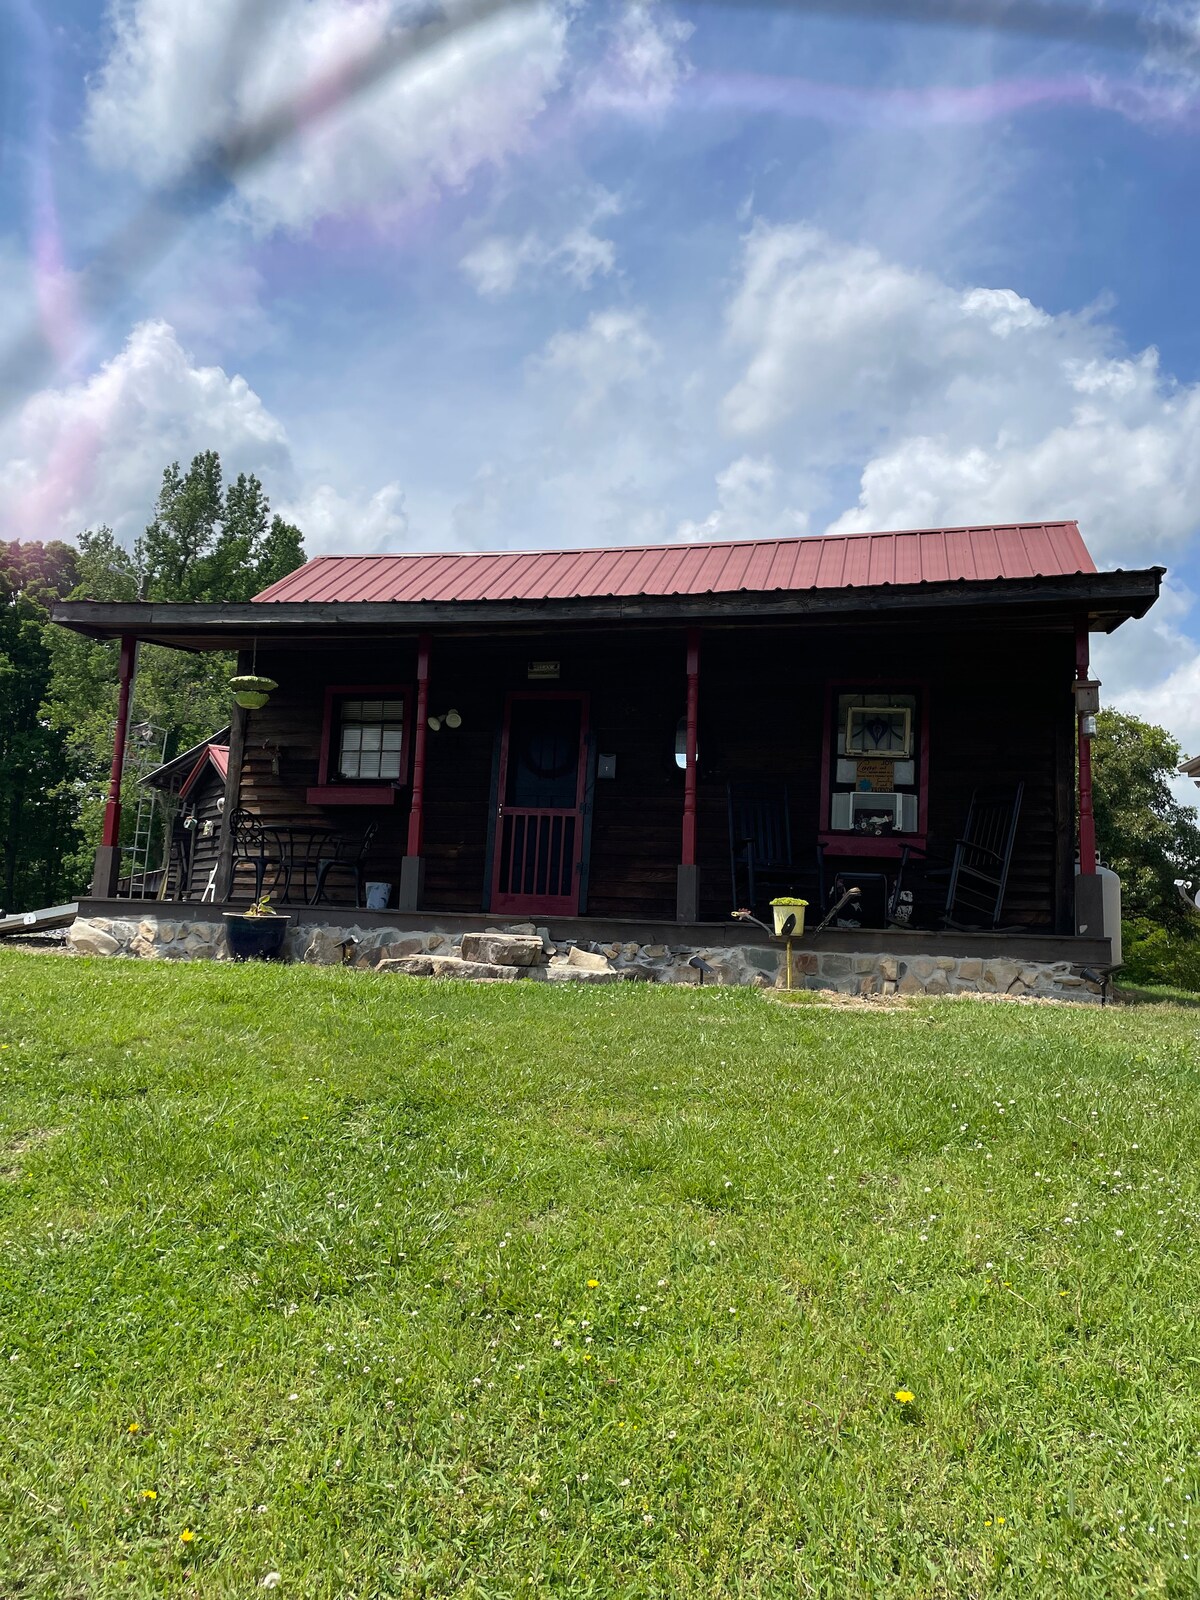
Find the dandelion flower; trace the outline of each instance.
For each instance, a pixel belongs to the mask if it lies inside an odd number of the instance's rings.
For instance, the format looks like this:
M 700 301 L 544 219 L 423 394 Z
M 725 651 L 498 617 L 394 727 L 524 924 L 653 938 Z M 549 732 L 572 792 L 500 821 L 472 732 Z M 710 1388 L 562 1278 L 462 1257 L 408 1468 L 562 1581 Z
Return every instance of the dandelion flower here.
M 185 1528 L 179 1535 L 180 1541 L 186 1544 L 189 1544 L 195 1541 L 196 1535 L 191 1529 Z
M 150 1489 L 142 1491 L 142 1497 L 144 1500 L 153 1501 L 157 1499 L 157 1491 Z
M 137 1421 L 133 1421 L 128 1425 L 127 1432 L 130 1434 L 135 1434 L 140 1431 L 140 1425 Z
M 1006 1520 L 1004 1516 L 997 1516 L 995 1520 L 997 1525 L 1004 1525 L 1005 1521 Z
M 914 1392 L 905 1389 L 900 1389 L 895 1391 L 894 1398 L 899 1404 L 906 1405 L 912 1402 L 915 1398 Z
M 590 1277 L 587 1281 L 587 1288 L 595 1288 L 599 1286 L 599 1280 Z

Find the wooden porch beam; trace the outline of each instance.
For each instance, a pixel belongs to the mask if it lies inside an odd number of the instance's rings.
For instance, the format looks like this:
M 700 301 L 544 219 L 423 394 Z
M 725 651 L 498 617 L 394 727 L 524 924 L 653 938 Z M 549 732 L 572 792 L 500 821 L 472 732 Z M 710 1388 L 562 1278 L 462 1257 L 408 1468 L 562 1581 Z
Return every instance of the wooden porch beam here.
M 423 851 L 424 792 L 428 725 L 428 688 L 431 648 L 431 636 L 423 632 L 418 639 L 416 720 L 413 732 L 413 768 L 406 854 L 401 863 L 401 878 L 398 895 L 398 910 L 419 910 L 423 892 L 424 866 Z
M 1087 730 L 1087 717 L 1077 712 L 1079 843 L 1079 862 L 1081 875 L 1096 875 L 1097 860 L 1092 788 L 1091 753 L 1091 738 Z M 1083 617 L 1076 626 L 1076 681 L 1086 681 L 1089 677 L 1089 637 L 1087 619 Z
M 256 637 L 264 645 L 290 639 L 308 643 L 376 634 L 419 633 L 431 627 L 488 631 L 496 625 L 538 631 L 552 625 L 570 629 L 581 623 L 737 623 L 751 619 L 776 622 L 841 621 L 850 615 L 911 617 L 985 611 L 1000 622 L 1023 615 L 1036 624 L 1069 626 L 1082 607 L 1088 608 L 1093 628 L 1110 630 L 1128 617 L 1142 616 L 1156 600 L 1165 569 L 1157 567 L 1133 572 L 1077 574 L 1048 578 L 979 580 L 832 589 L 694 595 L 597 597 L 528 601 L 288 602 L 200 605 L 149 603 L 55 602 L 51 620 L 92 637 L 111 637 L 126 632 L 181 648 L 227 649 Z
M 681 860 L 677 875 L 677 921 L 690 923 L 698 920 L 698 870 L 696 858 L 696 827 L 700 629 L 693 627 L 687 633 L 686 658 L 687 692 L 685 730 L 685 773 Z
M 118 699 L 110 777 L 103 820 L 101 843 L 96 853 L 92 892 L 102 896 L 116 895 L 120 864 L 121 790 L 132 695 L 135 678 L 138 643 L 132 632 L 121 635 L 118 677 Z

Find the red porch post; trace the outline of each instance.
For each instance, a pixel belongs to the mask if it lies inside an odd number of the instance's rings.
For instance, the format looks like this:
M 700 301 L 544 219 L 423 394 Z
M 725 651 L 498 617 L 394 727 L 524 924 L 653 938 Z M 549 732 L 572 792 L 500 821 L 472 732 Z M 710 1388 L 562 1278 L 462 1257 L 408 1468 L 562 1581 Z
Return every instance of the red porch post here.
M 1079 692 L 1075 707 L 1077 731 L 1078 783 L 1079 869 L 1075 877 L 1075 925 L 1077 934 L 1109 941 L 1110 961 L 1117 966 L 1121 960 L 1120 903 L 1115 878 L 1098 873 L 1092 795 L 1091 747 L 1091 713 L 1087 706 L 1097 703 L 1094 697 L 1099 688 L 1090 680 L 1088 622 L 1086 614 L 1076 623 L 1076 691 L 1085 683 L 1089 691 Z
M 431 645 L 430 635 L 422 634 L 418 639 L 416 717 L 413 740 L 413 763 L 411 799 L 406 852 L 401 865 L 401 877 L 398 895 L 398 908 L 402 910 L 418 910 L 423 894 L 424 867 L 423 848 L 424 797 L 428 708 L 428 686 Z
M 687 635 L 686 659 L 687 689 L 685 732 L 685 775 L 681 862 L 677 870 L 677 922 L 694 923 L 699 917 L 698 870 L 696 855 L 697 745 L 700 641 L 700 629 L 690 628 Z
M 133 686 L 136 672 L 137 640 L 133 635 L 123 634 L 121 638 L 119 662 L 118 701 L 110 779 L 103 820 L 101 844 L 96 852 L 92 891 L 97 898 L 110 898 L 116 894 L 119 876 L 121 812 L 121 788 Z
M 1091 743 L 1088 720 L 1084 714 L 1077 713 L 1079 844 L 1079 862 L 1081 875 L 1095 875 L 1097 867 L 1094 818 L 1092 800 Z M 1089 636 L 1086 616 L 1076 625 L 1076 681 L 1089 681 Z

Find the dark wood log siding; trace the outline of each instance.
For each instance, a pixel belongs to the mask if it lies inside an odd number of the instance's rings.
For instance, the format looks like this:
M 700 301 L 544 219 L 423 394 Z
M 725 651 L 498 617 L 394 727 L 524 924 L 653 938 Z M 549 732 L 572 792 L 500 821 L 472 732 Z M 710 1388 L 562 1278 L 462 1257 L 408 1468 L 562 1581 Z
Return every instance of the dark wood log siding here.
M 699 720 L 698 840 L 702 918 L 724 920 L 730 908 L 726 781 L 768 774 L 787 780 L 800 892 L 814 889 L 825 696 L 836 683 L 871 678 L 930 684 L 930 860 L 948 861 L 975 785 L 1026 781 L 1025 801 L 1006 913 L 1013 921 L 1070 932 L 1070 880 L 1073 857 L 1071 638 L 1068 633 L 1006 628 L 813 627 L 706 628 L 702 643 Z M 460 710 L 463 726 L 429 734 L 426 785 L 426 904 L 431 911 L 483 908 L 495 752 L 506 690 L 528 687 L 528 660 L 560 660 L 558 688 L 588 691 L 596 752 L 616 756 L 616 777 L 595 782 L 586 911 L 594 916 L 664 920 L 672 918 L 682 827 L 683 774 L 674 761 L 675 730 L 685 704 L 685 629 L 582 630 L 570 636 L 434 637 L 430 673 L 430 711 Z M 317 778 L 323 692 L 328 681 L 414 681 L 416 640 L 359 648 L 259 651 L 259 668 L 281 684 L 266 708 L 250 714 L 241 802 L 270 822 L 320 819 L 350 837 L 379 822 L 371 874 L 398 883 L 408 815 L 408 777 L 393 808 L 309 807 L 304 792 Z M 944 888 L 924 891 L 927 907 Z
M 225 790 L 224 780 L 210 761 L 186 798 L 181 802 L 171 799 L 168 803 L 173 806 L 179 804 L 183 816 L 192 811 L 196 819 L 196 827 L 188 833 L 192 841 L 188 899 L 199 900 L 217 860 L 220 846 L 222 808 L 221 803 Z M 211 830 L 206 836 L 204 829 L 206 824 L 211 824 Z

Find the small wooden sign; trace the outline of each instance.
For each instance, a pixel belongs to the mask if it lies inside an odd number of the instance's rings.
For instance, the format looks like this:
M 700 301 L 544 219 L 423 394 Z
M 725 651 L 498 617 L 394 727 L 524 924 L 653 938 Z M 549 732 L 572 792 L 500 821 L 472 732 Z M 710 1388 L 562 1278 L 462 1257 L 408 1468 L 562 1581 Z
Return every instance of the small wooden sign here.
M 557 680 L 560 676 L 560 662 L 556 660 L 544 660 L 542 661 L 529 661 L 527 667 L 527 679 L 532 680 Z
M 888 792 L 894 789 L 894 763 L 890 760 L 878 758 L 857 760 L 857 786 L 859 790 Z

